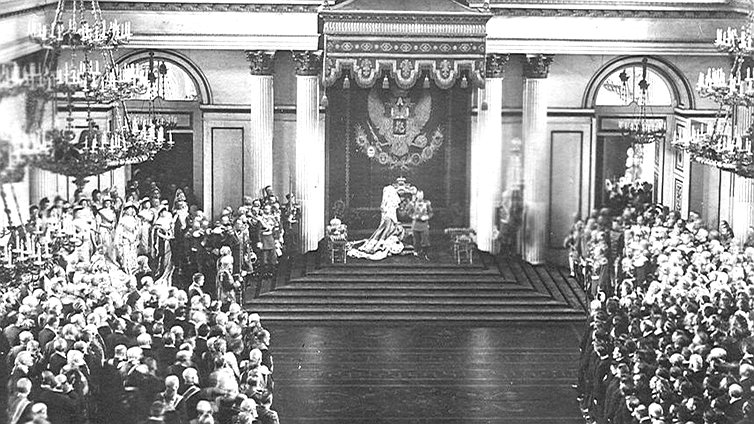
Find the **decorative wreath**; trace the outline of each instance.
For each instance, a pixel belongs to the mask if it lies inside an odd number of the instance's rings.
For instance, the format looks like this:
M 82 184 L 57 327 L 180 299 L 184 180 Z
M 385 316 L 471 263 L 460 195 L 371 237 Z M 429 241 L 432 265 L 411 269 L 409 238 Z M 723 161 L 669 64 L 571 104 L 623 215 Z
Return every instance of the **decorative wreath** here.
M 444 141 L 444 135 L 440 126 L 436 127 L 429 140 L 426 133 L 419 134 L 410 145 L 407 153 L 401 156 L 390 153 L 390 144 L 381 142 L 376 134 L 370 129 L 369 134 L 362 124 L 356 124 L 355 129 L 355 142 L 360 150 L 364 152 L 368 157 L 383 166 L 387 166 L 391 169 L 399 168 L 404 170 L 418 166 L 430 160 L 440 148 Z

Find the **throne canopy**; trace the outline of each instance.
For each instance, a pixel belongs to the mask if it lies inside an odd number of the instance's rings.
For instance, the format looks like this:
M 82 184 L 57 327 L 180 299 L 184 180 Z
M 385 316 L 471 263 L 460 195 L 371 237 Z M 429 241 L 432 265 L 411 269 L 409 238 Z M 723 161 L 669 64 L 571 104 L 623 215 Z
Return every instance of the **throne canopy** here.
M 320 11 L 325 42 L 324 78 L 328 87 L 343 78 L 353 79 L 362 89 L 372 87 L 377 81 L 387 76 L 404 90 L 427 78 L 431 80 L 440 88 L 449 89 L 460 79 L 469 81 L 477 86 L 483 86 L 486 44 L 486 24 L 492 15 L 469 7 L 452 0 L 349 0 Z

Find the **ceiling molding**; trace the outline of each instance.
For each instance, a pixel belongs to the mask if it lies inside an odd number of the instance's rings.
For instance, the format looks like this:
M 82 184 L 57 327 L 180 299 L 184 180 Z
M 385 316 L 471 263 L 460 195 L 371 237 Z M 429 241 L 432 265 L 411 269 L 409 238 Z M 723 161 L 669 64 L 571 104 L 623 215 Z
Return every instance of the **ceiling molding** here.
M 134 35 L 129 43 L 120 49 L 158 48 L 162 49 L 233 50 L 259 49 L 266 50 L 314 50 L 318 49 L 319 35 L 298 35 L 288 36 L 269 34 L 271 35 L 234 35 L 177 34 L 151 35 Z
M 24 56 L 34 53 L 41 50 L 40 46 L 37 44 L 25 39 L 14 42 L 2 44 L 0 46 L 0 63 L 12 61 Z
M 502 7 L 490 9 L 494 16 L 559 17 L 606 17 L 642 19 L 646 18 L 655 19 L 738 19 L 745 17 L 744 13 L 732 10 L 671 10 L 649 9 L 607 9 L 585 8 L 517 8 Z
M 554 54 L 578 54 L 591 55 L 598 54 L 621 55 L 684 55 L 717 56 L 721 55 L 710 42 L 652 42 L 597 40 L 547 40 L 525 39 L 497 39 L 487 38 L 487 53 L 496 53 L 525 54 L 533 53 Z
M 112 1 L 100 1 L 101 9 L 109 11 L 142 11 L 165 12 L 232 12 L 255 13 L 317 13 L 320 2 L 315 1 L 297 2 L 292 1 L 288 2 L 240 2 L 236 3 L 228 2 L 219 3 L 213 2 L 172 2 L 160 1 L 156 2 Z
M 7 0 L 2 2 L 2 6 L 0 6 L 0 19 L 1 19 L 21 14 L 28 13 L 44 9 L 48 7 L 56 4 L 56 0 Z

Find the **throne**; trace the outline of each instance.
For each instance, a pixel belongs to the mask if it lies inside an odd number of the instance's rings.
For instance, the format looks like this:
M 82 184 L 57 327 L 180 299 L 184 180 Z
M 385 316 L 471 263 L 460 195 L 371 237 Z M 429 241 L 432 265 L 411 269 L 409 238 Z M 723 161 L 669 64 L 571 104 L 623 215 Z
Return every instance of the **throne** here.
M 411 212 L 412 214 L 412 203 L 418 190 L 416 187 L 406 181 L 406 178 L 402 177 L 398 177 L 394 183 L 392 184 L 401 200 L 396 212 L 397 218 L 404 230 L 404 240 L 411 233 L 412 221 Z

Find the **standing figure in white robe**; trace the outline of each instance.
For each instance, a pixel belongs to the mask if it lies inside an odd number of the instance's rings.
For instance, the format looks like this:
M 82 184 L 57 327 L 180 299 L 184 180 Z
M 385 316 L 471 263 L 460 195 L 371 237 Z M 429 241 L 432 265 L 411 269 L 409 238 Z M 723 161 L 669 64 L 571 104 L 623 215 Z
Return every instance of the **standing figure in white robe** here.
M 170 243 L 174 237 L 174 219 L 167 207 L 161 209 L 155 222 L 153 230 L 154 252 L 157 265 L 155 268 L 155 283 L 167 285 L 172 285 L 172 276 L 174 268 Z
M 137 210 L 135 205 L 131 203 L 125 204 L 115 234 L 115 241 L 120 265 L 124 272 L 129 274 L 133 274 L 137 268 L 137 251 L 140 232 L 140 223 L 136 215 Z
M 391 185 L 383 187 L 383 194 L 381 206 L 381 221 L 378 227 L 368 239 L 355 242 L 351 245 L 348 251 L 348 256 L 358 258 L 364 258 L 372 260 L 380 260 L 392 255 L 400 254 L 403 250 L 404 246 L 402 242 L 405 231 L 397 219 L 397 209 L 401 201 L 396 189 Z
M 112 199 L 106 197 L 102 199 L 102 205 L 98 210 L 96 218 L 98 241 L 99 247 L 103 252 L 107 258 L 116 263 L 116 253 L 113 244 L 113 236 L 115 229 L 117 218 L 116 214 L 112 207 Z

